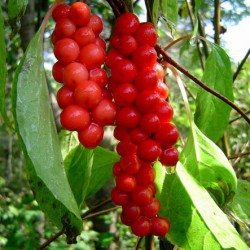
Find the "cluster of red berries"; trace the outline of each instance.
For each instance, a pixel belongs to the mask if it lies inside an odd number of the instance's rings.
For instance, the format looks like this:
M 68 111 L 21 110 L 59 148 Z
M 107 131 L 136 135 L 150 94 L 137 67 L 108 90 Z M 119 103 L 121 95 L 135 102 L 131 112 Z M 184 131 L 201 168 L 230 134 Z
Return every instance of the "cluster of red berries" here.
M 103 23 L 99 16 L 91 14 L 89 6 L 82 2 L 76 2 L 71 6 L 64 4 L 58 5 L 53 11 L 52 16 L 56 24 L 55 29 L 52 34 L 51 40 L 54 45 L 54 54 L 58 61 L 54 65 L 52 71 L 53 76 L 56 81 L 63 84 L 57 94 L 57 100 L 60 107 L 63 111 L 60 115 L 60 120 L 63 127 L 68 130 L 73 131 L 77 131 L 79 140 L 86 148 L 95 148 L 102 140 L 104 132 L 103 127 L 107 125 L 113 125 L 116 113 L 116 105 L 112 102 L 112 98 L 105 87 L 108 81 L 108 77 L 106 72 L 102 67 L 106 59 L 106 42 L 98 36 L 103 28 Z
M 107 54 L 106 65 L 111 69 L 111 76 L 108 83 L 108 89 L 113 94 L 114 101 L 118 108 L 116 116 L 116 127 L 114 133 L 115 138 L 120 141 L 117 146 L 117 152 L 121 157 L 119 162 L 115 163 L 113 168 L 113 172 L 116 178 L 116 187 L 113 188 L 111 195 L 113 202 L 122 206 L 121 221 L 126 225 L 130 226 L 133 233 L 138 236 L 152 235 L 163 236 L 169 231 L 169 223 L 167 219 L 158 216 L 160 209 L 160 204 L 155 196 L 156 188 L 154 184 L 155 174 L 153 164 L 158 160 L 165 166 L 175 166 L 178 160 L 178 151 L 172 146 L 177 142 L 179 135 L 177 128 L 170 122 L 173 115 L 173 110 L 168 101 L 168 89 L 164 81 L 164 71 L 161 65 L 157 61 L 157 54 L 154 48 L 157 42 L 158 35 L 152 24 L 147 22 L 141 24 L 135 14 L 131 13 L 126 13 L 119 16 L 114 27 L 113 35 L 110 41 L 111 49 Z

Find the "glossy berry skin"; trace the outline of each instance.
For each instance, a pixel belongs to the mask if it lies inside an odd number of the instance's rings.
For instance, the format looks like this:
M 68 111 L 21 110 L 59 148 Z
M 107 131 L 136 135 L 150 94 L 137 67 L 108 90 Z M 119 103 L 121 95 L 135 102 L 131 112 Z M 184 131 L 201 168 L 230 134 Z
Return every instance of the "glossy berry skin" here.
M 117 111 L 116 118 L 116 124 L 117 126 L 121 126 L 127 128 L 132 128 L 136 127 L 139 123 L 140 119 L 140 114 L 135 107 L 131 106 L 126 107 L 122 108 L 121 109 Z
M 126 193 L 132 191 L 136 186 L 136 177 L 135 179 L 134 175 L 131 175 L 123 173 L 116 176 L 116 185 L 118 189 L 122 192 Z
M 135 220 L 130 220 L 126 218 L 123 212 L 120 214 L 120 217 L 121 221 L 124 225 L 131 226 L 134 221 Z
M 137 47 L 137 42 L 134 37 L 129 35 L 126 35 L 119 38 L 119 45 L 118 50 L 121 55 L 128 57 L 132 55 L 136 49 Z
M 76 105 L 69 105 L 71 106 L 67 106 L 62 112 L 60 116 L 60 120 L 63 127 L 66 129 L 71 131 L 83 129 L 85 128 L 89 125 L 90 121 L 90 115 L 88 111 Z
M 103 64 L 104 64 L 106 56 L 104 50 L 99 46 L 95 44 L 91 43 L 83 47 L 82 48 L 80 52 L 79 59 L 82 64 L 89 70 L 93 69 L 98 68 Z
M 154 197 L 150 203 L 146 205 L 141 207 L 141 211 L 142 215 L 147 217 L 150 218 L 154 217 L 159 213 L 160 209 L 160 203 L 158 199 L 155 198 Z
M 165 101 L 161 100 L 157 105 L 156 103 L 155 109 L 155 113 L 159 118 L 162 124 L 163 123 L 168 123 L 172 120 L 173 114 L 173 109 L 169 103 Z
M 71 6 L 70 11 L 70 18 L 75 24 L 75 25 L 79 26 L 83 26 L 87 25 L 90 19 L 90 9 L 87 4 L 86 4 L 82 2 L 76 2 Z
M 131 197 L 133 202 L 139 206 L 144 206 L 152 202 L 153 196 L 152 190 L 150 188 L 143 186 L 137 186 L 131 193 Z
M 116 149 L 117 153 L 121 156 L 131 155 L 135 155 L 137 151 L 137 146 L 128 139 L 123 139 L 125 140 L 120 141 L 117 145 Z
M 90 123 L 88 127 L 78 132 L 78 138 L 81 144 L 85 147 L 89 149 L 93 149 L 97 147 L 100 143 L 102 140 L 104 132 L 103 128 L 97 124 L 93 123 Z
M 157 73 L 158 79 L 161 80 L 164 78 L 165 73 L 163 68 L 160 63 L 156 62 L 153 66 L 153 71 L 154 69 Z
M 141 214 L 140 207 L 133 202 L 129 201 L 122 206 L 123 213 L 126 218 L 130 220 L 135 220 L 139 218 Z
M 70 7 L 69 5 L 65 4 L 61 4 L 59 5 L 53 10 L 52 15 L 53 18 L 56 23 L 59 19 L 65 18 L 68 18 L 69 17 Z
M 133 105 L 135 102 L 137 95 L 138 92 L 136 88 L 133 84 L 129 83 L 124 83 L 118 86 L 117 87 L 114 92 L 114 100 L 116 104 L 117 105 L 121 107 Z
M 156 161 L 159 156 L 160 156 L 161 152 L 161 148 L 159 144 L 154 140 L 150 139 L 143 141 L 138 145 L 138 148 L 137 153 L 141 160 L 148 162 L 152 162 Z
M 141 91 L 146 90 L 144 89 L 149 89 L 153 90 L 157 87 L 158 79 L 157 72 L 150 67 L 146 67 L 139 71 L 135 79 L 135 84 L 138 90 Z
M 177 129 L 173 124 L 169 123 L 165 123 L 163 124 L 162 124 L 161 128 L 156 132 L 154 137 L 156 141 L 160 144 L 163 149 L 170 147 L 176 143 L 179 137 L 179 134 Z
M 77 104 L 82 107 L 87 109 L 91 109 L 97 106 L 97 104 L 101 101 L 102 97 L 101 94 L 101 90 L 100 86 L 96 83 L 92 81 L 84 81 L 75 88 L 74 94 L 74 98 Z
M 156 45 L 158 36 L 156 31 L 152 23 L 146 22 L 144 23 L 140 23 L 140 24 L 137 30 L 135 37 L 137 41 L 140 45 L 146 44 L 153 47 Z
M 165 218 L 158 217 L 154 217 L 153 219 L 152 217 L 151 224 L 151 232 L 153 235 L 162 237 L 166 235 L 165 234 L 169 231 L 170 227 L 170 222 Z
M 76 104 L 75 103 L 75 99 L 74 101 L 73 94 L 74 94 L 73 90 L 67 87 L 68 86 L 64 86 L 60 88 L 57 93 L 57 101 L 60 108 L 63 109 L 70 105 Z
M 131 226 L 131 229 L 133 233 L 137 236 L 141 237 L 145 236 L 149 234 L 151 229 L 150 227 L 150 223 L 149 219 L 143 216 L 142 216 L 136 220 Z
M 88 71 L 85 66 L 77 62 L 72 62 L 65 67 L 63 73 L 63 80 L 64 84 L 70 88 L 74 89 L 75 87 L 88 79 L 89 75 Z
M 93 121 L 100 125 L 101 126 L 114 125 L 115 118 L 117 110 L 116 106 L 115 105 L 111 100 L 107 99 L 103 99 L 93 108 L 92 113 Z
M 129 139 L 129 134 L 127 129 L 123 127 L 117 126 L 116 126 L 114 130 L 114 137 L 118 140 L 120 141 L 124 140 Z
M 123 59 L 124 60 L 119 60 L 113 68 L 112 73 L 112 78 L 120 82 L 130 82 L 134 81 L 135 78 L 137 73 L 137 70 L 134 64 L 129 60 Z
M 137 68 L 141 69 L 145 67 L 152 67 L 157 61 L 157 54 L 154 48 L 148 45 L 142 45 L 137 48 L 133 54 L 132 60 L 134 64 L 135 64 Z
M 56 42 L 56 43 L 54 47 L 54 52 L 55 56 L 58 60 L 58 61 L 64 65 L 74 61 L 78 58 L 80 50 L 78 44 L 73 40 L 69 38 L 65 38 Z
M 116 35 L 112 35 L 112 37 L 110 39 L 110 45 L 112 48 L 117 50 L 118 48 L 119 50 L 120 40 L 120 36 Z
M 139 20 L 137 16 L 132 13 L 128 12 L 121 15 L 117 18 L 116 23 L 114 30 L 115 33 L 119 35 L 133 35 L 136 31 L 139 25 Z
M 82 47 L 90 43 L 93 43 L 95 38 L 95 35 L 91 28 L 87 27 L 80 27 L 82 28 L 78 28 L 74 34 L 73 39 L 77 42 L 80 47 Z
M 92 81 L 96 82 L 101 88 L 104 88 L 108 81 L 108 78 L 107 73 L 104 69 L 100 68 L 96 68 L 94 69 L 89 71 L 89 80 Z
M 140 128 L 135 128 L 131 130 L 130 133 L 130 139 L 133 143 L 137 145 L 141 142 L 147 139 L 149 139 L 149 135 L 148 134 L 143 132 Z
M 94 42 L 93 43 L 100 47 L 105 51 L 106 49 L 106 43 L 103 39 L 99 37 L 95 37 Z
M 147 166 L 145 167 L 141 167 L 137 174 L 136 173 L 136 178 L 138 185 L 147 187 L 154 183 L 155 177 L 156 176 L 154 168 L 151 166 Z
M 55 32 L 60 39 L 63 38 L 71 38 L 75 32 L 76 31 L 76 27 L 75 25 L 70 19 L 66 18 L 62 18 L 57 21 L 55 28 Z
M 129 154 L 131 155 L 126 155 L 121 158 L 120 160 L 120 164 L 121 168 L 124 173 L 131 174 L 131 175 L 137 173 L 140 169 L 140 162 L 138 156 L 134 154 Z
M 112 169 L 113 173 L 114 176 L 118 176 L 119 174 L 123 173 L 122 168 L 121 170 L 120 162 L 116 162 L 113 167 Z
M 64 66 L 58 61 L 53 65 L 52 69 L 52 73 L 53 77 L 55 80 L 56 81 L 60 83 L 63 83 L 63 76 Z
M 149 134 L 157 132 L 161 127 L 161 122 L 159 118 L 156 114 L 152 113 L 147 113 L 149 114 L 144 114 L 141 118 L 140 123 L 140 127 L 142 131 Z
M 169 95 L 169 90 L 167 86 L 164 82 L 159 81 L 157 84 L 156 88 L 155 89 L 155 90 L 159 95 L 162 99 L 167 100 L 167 99 Z
M 163 164 L 161 165 L 168 166 L 176 166 L 177 163 L 179 159 L 178 152 L 176 148 L 171 148 L 173 147 L 169 148 L 168 148 L 163 151 L 160 157 L 160 162 Z
M 107 53 L 107 58 L 105 64 L 106 62 L 107 67 L 111 68 L 111 69 L 115 67 L 118 61 L 122 60 L 123 59 L 125 58 L 116 50 L 112 49 Z
M 91 15 L 90 19 L 87 25 L 87 27 L 91 28 L 96 36 L 98 36 L 101 32 L 103 29 L 103 23 L 100 17 L 96 15 Z
M 129 195 L 126 193 L 121 193 L 116 187 L 112 189 L 111 194 L 111 198 L 113 202 L 117 205 L 122 205 L 129 201 Z

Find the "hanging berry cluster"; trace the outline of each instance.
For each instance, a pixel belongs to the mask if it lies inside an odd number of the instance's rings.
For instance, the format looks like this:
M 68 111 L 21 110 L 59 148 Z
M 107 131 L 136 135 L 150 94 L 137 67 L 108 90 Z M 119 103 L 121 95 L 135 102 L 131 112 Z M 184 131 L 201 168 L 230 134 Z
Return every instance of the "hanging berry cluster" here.
M 157 54 L 154 48 L 156 44 L 158 35 L 155 29 L 151 23 L 139 23 L 138 17 L 131 13 L 125 13 L 118 17 L 114 28 L 113 35 L 110 41 L 111 49 L 107 55 L 106 65 L 111 69 L 111 76 L 108 83 L 108 87 L 114 98 L 114 101 L 118 108 L 116 116 L 116 127 L 114 133 L 115 138 L 120 141 L 117 147 L 117 152 L 121 157 L 119 162 L 115 163 L 113 168 L 113 172 L 116 178 L 116 186 L 112 191 L 111 196 L 114 203 L 122 206 L 121 221 L 126 225 L 130 226 L 133 233 L 138 236 L 144 236 L 149 234 L 159 236 L 163 236 L 169 231 L 169 223 L 167 219 L 158 216 L 160 209 L 160 204 L 155 195 L 156 189 L 154 184 L 155 174 L 153 165 L 158 159 L 164 166 L 175 166 L 178 159 L 178 152 L 173 146 L 178 139 L 179 134 L 177 129 L 174 125 L 170 123 L 173 115 L 173 109 L 167 101 L 168 95 L 168 89 L 166 85 L 163 81 L 164 77 L 164 70 L 157 61 Z
M 54 65 L 52 71 L 53 76 L 56 81 L 63 84 L 57 94 L 57 100 L 60 107 L 63 111 L 60 115 L 60 120 L 63 127 L 68 130 L 73 131 L 77 131 L 79 140 L 86 148 L 94 148 L 101 142 L 104 132 L 103 127 L 107 125 L 113 125 L 116 112 L 116 107 L 107 91 L 106 86 L 108 79 L 106 71 L 100 67 L 105 63 L 106 56 L 105 52 L 106 48 L 106 42 L 98 36 L 103 28 L 102 20 L 96 15 L 92 15 L 89 6 L 82 2 L 76 2 L 71 6 L 64 4 L 58 5 L 56 9 L 53 11 L 52 16 L 56 24 L 51 40 L 54 45 L 54 54 L 58 61 Z

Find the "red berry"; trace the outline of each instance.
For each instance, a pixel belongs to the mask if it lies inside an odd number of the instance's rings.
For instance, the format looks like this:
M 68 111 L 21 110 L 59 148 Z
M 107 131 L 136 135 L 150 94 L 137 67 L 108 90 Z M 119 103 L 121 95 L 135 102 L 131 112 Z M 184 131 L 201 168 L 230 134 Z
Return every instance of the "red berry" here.
M 146 22 L 144 23 L 140 23 L 140 24 L 137 30 L 135 37 L 138 43 L 142 45 L 142 44 L 146 44 L 153 47 L 156 45 L 158 36 L 156 31 L 152 23 Z
M 145 206 L 141 207 L 141 209 L 142 215 L 143 215 L 149 218 L 155 217 L 159 212 L 160 210 L 160 203 L 158 199 L 154 198 L 153 198 L 151 202 Z
M 154 48 L 148 45 L 141 45 L 143 46 L 139 46 L 135 51 L 132 58 L 133 63 L 140 69 L 146 67 L 152 67 L 157 61 L 157 54 Z
M 137 73 L 137 70 L 135 66 L 130 60 L 124 59 L 122 60 L 118 60 L 116 64 L 112 69 L 112 78 L 120 82 L 133 82 Z
M 138 126 L 140 119 L 140 114 L 135 107 L 131 106 L 129 106 L 127 107 L 121 108 L 121 109 L 117 111 L 116 118 L 116 125 L 119 126 L 129 128 L 133 128 L 137 126 Z
M 134 221 L 135 220 L 130 220 L 126 218 L 123 212 L 120 214 L 120 217 L 121 221 L 124 225 L 131 226 Z
M 122 60 L 125 58 L 119 53 L 117 53 L 119 52 L 113 49 L 111 49 L 107 54 L 107 58 L 105 64 L 106 62 L 107 67 L 112 69 L 112 68 L 116 66 L 117 62 Z
M 169 231 L 170 227 L 170 222 L 165 218 L 158 217 L 154 217 L 153 219 L 152 217 L 151 224 L 151 231 L 152 235 L 159 236 L 165 236 L 165 234 Z
M 112 171 L 113 169 L 113 173 L 115 177 L 116 176 L 122 173 L 123 172 L 120 165 L 120 162 L 116 162 L 114 165 Z
M 111 100 L 107 99 L 102 99 L 98 104 L 92 111 L 92 113 L 93 121 L 101 126 L 112 125 L 114 125 L 115 118 L 117 109 L 115 105 Z
M 137 150 L 137 146 L 134 144 L 128 139 L 123 139 L 125 140 L 121 140 L 118 144 L 116 148 L 117 153 L 121 156 L 124 156 L 132 154 L 136 154 Z
M 110 46 L 114 49 L 119 49 L 120 43 L 120 36 L 116 35 L 113 35 L 110 39 Z
M 145 140 L 149 138 L 149 135 L 145 133 L 139 128 L 135 128 L 131 130 L 130 133 L 130 138 L 133 143 L 137 145 L 138 144 L 144 140 Z
M 142 116 L 140 122 L 140 127 L 142 131 L 149 134 L 157 132 L 160 128 L 161 127 L 161 123 L 159 117 L 155 114 L 151 113 L 147 113 Z
M 64 67 L 58 60 L 53 66 L 52 70 L 52 74 L 55 80 L 56 81 L 60 83 L 63 83 L 63 75 Z
M 160 162 L 163 164 L 161 165 L 168 166 L 176 166 L 177 163 L 179 159 L 178 153 L 177 149 L 173 148 L 169 148 L 165 149 L 162 153 L 160 157 Z
M 87 25 L 87 27 L 90 27 L 92 29 L 96 36 L 98 36 L 101 32 L 103 28 L 103 23 L 100 17 L 96 15 L 91 15 L 90 19 Z
M 150 188 L 143 186 L 137 186 L 131 193 L 131 197 L 133 202 L 139 206 L 144 206 L 152 202 L 153 196 L 152 190 Z
M 141 160 L 148 162 L 152 162 L 156 161 L 159 156 L 160 156 L 161 152 L 161 148 L 159 144 L 154 140 L 150 139 L 149 139 L 141 142 L 138 146 L 137 153 Z
M 102 100 L 105 99 L 112 100 L 113 98 L 110 92 L 105 88 L 103 88 L 102 91 Z
M 154 196 L 155 195 L 157 190 L 155 184 L 153 183 L 149 185 L 149 189 L 150 187 Z
M 77 43 L 73 40 L 69 38 L 65 38 L 56 42 L 54 49 L 54 53 L 56 58 L 64 65 L 74 61 L 78 58 L 79 54 L 79 47 Z
M 61 4 L 59 5 L 53 10 L 52 15 L 53 18 L 56 23 L 59 19 L 66 18 L 69 16 L 70 8 L 70 6 L 66 4 Z
M 137 48 L 137 44 L 136 40 L 133 36 L 127 35 L 123 36 L 121 36 L 119 40 L 119 46 L 117 48 L 121 55 L 128 57 L 132 55 L 136 49 Z
M 115 32 L 120 35 L 133 35 L 136 31 L 139 25 L 139 21 L 138 17 L 135 14 L 128 12 L 119 16 L 116 21 L 115 28 Z
M 173 109 L 168 102 L 167 102 L 163 100 L 161 100 L 155 107 L 155 113 L 159 118 L 162 124 L 163 123 L 168 123 L 172 120 L 173 114 Z
M 101 46 L 99 47 L 103 48 L 104 52 L 106 49 L 106 43 L 102 38 L 98 37 L 96 37 L 93 42 L 95 44 L 98 46 Z
M 57 93 L 57 100 L 59 107 L 63 109 L 70 105 L 76 104 L 75 103 L 73 96 L 73 92 L 74 93 L 72 89 L 71 89 L 66 86 L 64 86 L 60 88 Z
M 95 44 L 91 43 L 91 44 L 86 45 L 81 49 L 79 57 L 80 62 L 85 65 L 88 70 L 94 69 L 95 68 L 99 68 L 105 61 L 105 53 L 103 49 L 99 46 Z
M 135 84 L 138 90 L 141 91 L 147 89 L 149 89 L 154 90 L 157 86 L 158 81 L 157 72 L 155 71 L 150 67 L 146 67 L 139 71 L 135 79 Z
M 103 137 L 104 131 L 102 127 L 92 122 L 88 127 L 78 132 L 78 138 L 81 144 L 85 147 L 89 149 L 92 149 L 97 147 L 101 142 Z
M 80 27 L 82 28 L 78 28 L 74 34 L 73 39 L 77 42 L 80 47 L 82 47 L 86 45 L 94 42 L 95 36 L 95 35 L 91 28 L 87 27 Z
M 76 2 L 71 6 L 70 11 L 70 17 L 73 22 L 78 26 L 83 26 L 87 25 L 90 19 L 90 9 L 87 4 L 86 4 L 82 2 Z
M 156 174 L 154 168 L 151 166 L 147 166 L 145 167 L 141 166 L 141 167 L 137 174 L 136 173 L 136 178 L 138 185 L 144 186 L 147 187 L 153 183 L 154 183 L 155 178 Z
M 127 129 L 123 127 L 117 126 L 116 126 L 114 130 L 114 136 L 117 140 L 121 141 L 127 139 L 129 139 L 129 134 Z
M 141 236 L 140 237 L 148 235 L 150 232 L 150 222 L 148 218 L 141 216 L 141 217 L 136 220 L 136 221 L 132 223 L 131 228 L 132 232 L 137 236 Z
M 82 107 L 89 109 L 96 107 L 99 102 L 100 102 L 102 98 L 101 94 L 101 90 L 100 86 L 96 83 L 92 81 L 85 81 L 83 82 L 77 86 L 74 92 L 74 96 L 76 103 Z
M 179 134 L 177 129 L 173 124 L 169 123 L 164 123 L 166 124 L 162 124 L 161 128 L 155 133 L 155 140 L 160 144 L 163 149 L 173 146 L 177 141 L 179 137 Z
M 89 125 L 90 121 L 90 115 L 88 111 L 76 105 L 69 105 L 71 106 L 67 106 L 62 112 L 60 116 L 60 120 L 63 127 L 66 129 L 71 131 L 83 129 L 85 128 Z
M 108 80 L 107 72 L 104 69 L 100 68 L 96 68 L 94 69 L 89 71 L 89 80 L 96 82 L 102 89 L 106 84 L 107 84 Z
M 165 100 L 167 99 L 169 94 L 169 90 L 166 84 L 165 83 L 160 81 L 159 83 L 158 81 L 156 88 L 155 86 L 155 91 L 158 93 L 161 98 Z
M 53 31 L 51 35 L 51 41 L 54 46 L 56 43 L 59 39 L 59 38 L 55 31 Z
M 126 218 L 130 220 L 135 220 L 139 218 L 141 214 L 140 207 L 134 203 L 130 201 L 129 201 L 123 205 L 122 208 L 123 213 Z
M 117 105 L 121 107 L 133 105 L 136 99 L 138 93 L 136 88 L 133 84 L 129 83 L 124 83 L 122 84 L 117 86 L 114 92 L 114 100 L 116 104 Z
M 153 68 L 157 73 L 158 79 L 161 80 L 164 78 L 165 73 L 163 68 L 160 63 L 156 62 L 153 66 Z
M 132 175 L 127 174 L 123 173 L 122 173 L 116 176 L 116 185 L 118 189 L 122 192 L 126 193 L 132 191 L 136 186 L 136 178 Z
M 129 195 L 126 193 L 121 193 L 117 188 L 113 188 L 111 192 L 111 198 L 113 202 L 117 205 L 122 205 L 129 201 Z
M 56 33 L 58 38 L 68 38 L 72 37 L 76 30 L 76 26 L 75 25 L 70 19 L 66 18 L 62 18 L 57 21 L 55 28 L 55 33 Z
M 128 174 L 134 174 L 138 172 L 140 168 L 140 162 L 138 156 L 134 154 L 129 154 L 131 155 L 126 155 L 121 158 L 120 163 L 120 164 L 122 171 Z
M 109 92 L 113 95 L 115 91 L 119 84 L 118 82 L 111 77 L 108 79 L 108 81 L 107 88 Z
M 63 74 L 63 78 L 64 84 L 70 88 L 74 89 L 76 86 L 87 80 L 89 76 L 88 71 L 85 66 L 77 62 L 72 62 L 65 67 Z

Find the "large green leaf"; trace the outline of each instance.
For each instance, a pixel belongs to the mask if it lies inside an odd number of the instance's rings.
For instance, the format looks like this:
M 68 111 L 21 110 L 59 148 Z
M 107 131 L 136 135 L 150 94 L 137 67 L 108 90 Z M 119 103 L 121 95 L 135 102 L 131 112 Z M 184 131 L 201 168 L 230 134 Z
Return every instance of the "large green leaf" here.
M 228 125 L 229 117 L 231 111 L 231 107 L 216 97 L 209 93 L 203 89 L 200 89 L 197 95 L 196 103 L 195 122 L 202 132 L 208 137 L 212 140 L 216 142 L 222 137 L 224 131 Z M 233 100 L 232 79 L 231 65 L 229 57 L 223 49 L 216 45 L 212 45 L 212 50 L 207 60 L 202 81 L 208 86 L 226 97 L 231 100 Z
M 199 14 L 198 13 L 199 8 L 200 8 L 204 1 L 205 0 L 195 0 L 195 15 Z
M 93 165 L 92 167 L 91 180 L 90 180 L 86 195 L 86 199 L 89 198 L 97 192 L 105 183 L 111 176 L 112 174 L 112 170 L 114 163 L 118 161 L 120 159 L 119 158 L 118 154 L 111 151 L 109 151 L 100 147 L 97 147 L 94 151 Z
M 43 46 L 41 28 L 33 38 L 16 71 L 14 82 L 12 99 L 13 103 L 13 110 L 17 131 L 26 162 L 26 172 L 32 188 L 40 207 L 44 210 L 48 218 L 60 228 L 65 225 L 69 242 L 74 241 L 82 226 L 79 210 L 65 173 L 58 137 L 51 108 L 50 101 L 45 74 L 43 67 L 42 50 Z
M 186 168 L 199 182 L 202 185 L 213 195 L 219 205 L 220 204 L 222 206 L 231 199 L 235 192 L 236 191 L 237 181 L 235 173 L 232 167 L 220 148 L 209 139 L 198 129 L 194 123 L 191 123 L 191 129 L 189 135 L 188 140 L 180 156 L 180 161 Z
M 167 20 L 170 24 L 174 24 L 176 25 L 178 17 L 178 1 L 176 0 L 160 0 L 160 5 L 162 13 L 162 14 Z
M 177 245 L 180 249 L 191 250 L 198 250 L 202 249 L 207 250 L 227 249 L 244 250 L 248 248 L 232 225 L 230 223 L 226 216 L 219 208 L 207 192 L 188 172 L 182 165 L 181 163 L 178 163 L 176 173 L 171 175 L 166 175 L 165 170 L 160 164 L 156 166 L 156 171 L 157 175 L 156 180 L 157 190 L 158 188 L 157 196 L 161 203 L 161 208 L 160 215 L 170 219 L 171 227 L 168 236 L 170 242 Z
M 89 150 L 85 148 L 81 145 L 80 145 L 71 150 L 70 152 L 67 156 L 64 162 L 65 168 L 70 185 L 73 192 L 76 200 L 79 207 L 81 207 L 82 204 L 85 198 L 88 186 L 91 179 L 91 175 L 93 162 L 93 150 Z
M 0 56 L 1 54 L 0 59 L 0 112 L 3 118 L 7 125 L 11 125 L 10 124 L 6 111 L 5 96 L 5 87 L 7 71 L 6 66 L 6 49 L 5 42 L 4 23 L 3 15 L 2 10 L 0 5 Z
M 10 20 L 14 19 L 21 16 L 25 11 L 26 7 L 28 3 L 28 0 L 8 0 L 8 16 Z
M 245 225 L 250 228 L 250 184 L 248 181 L 240 180 L 239 179 L 237 190 L 233 200 L 228 206 L 229 208 L 234 214 L 239 223 L 239 224 L 243 224 L 243 226 Z

